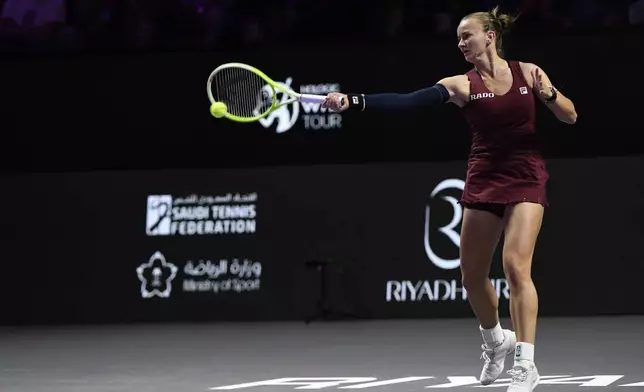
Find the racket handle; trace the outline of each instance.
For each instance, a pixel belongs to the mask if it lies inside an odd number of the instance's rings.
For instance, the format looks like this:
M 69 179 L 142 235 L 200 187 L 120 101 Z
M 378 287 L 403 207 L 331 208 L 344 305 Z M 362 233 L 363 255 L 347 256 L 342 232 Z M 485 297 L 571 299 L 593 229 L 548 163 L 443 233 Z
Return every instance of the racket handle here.
M 320 104 L 324 102 L 327 96 L 308 94 L 302 94 L 299 99 L 301 102 L 310 103 L 315 103 Z M 344 105 L 344 98 L 341 98 L 339 103 L 341 107 L 342 106 Z
M 301 102 L 310 103 L 316 103 L 320 104 L 324 102 L 326 98 L 326 96 L 320 95 L 306 94 L 302 94 L 299 99 Z

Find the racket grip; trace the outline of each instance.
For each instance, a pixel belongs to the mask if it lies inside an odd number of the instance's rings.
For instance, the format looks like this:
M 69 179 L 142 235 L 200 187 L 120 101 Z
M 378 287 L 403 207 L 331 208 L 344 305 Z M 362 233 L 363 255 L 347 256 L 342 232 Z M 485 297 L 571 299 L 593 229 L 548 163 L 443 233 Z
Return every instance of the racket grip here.
M 324 102 L 326 98 L 326 96 L 320 95 L 306 94 L 302 94 L 299 99 L 301 102 L 310 103 L 315 103 L 320 104 Z
M 308 94 L 302 94 L 299 99 L 301 102 L 310 103 L 315 103 L 320 104 L 324 102 L 327 96 Z M 345 102 L 345 98 L 341 98 L 339 102 L 339 106 L 343 106 Z

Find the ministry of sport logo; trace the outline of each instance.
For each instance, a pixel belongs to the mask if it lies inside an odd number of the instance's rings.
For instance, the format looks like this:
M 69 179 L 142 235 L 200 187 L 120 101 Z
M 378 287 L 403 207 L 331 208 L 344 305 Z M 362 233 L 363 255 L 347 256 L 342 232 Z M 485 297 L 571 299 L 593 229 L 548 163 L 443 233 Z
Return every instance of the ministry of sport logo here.
M 445 179 L 438 184 L 433 190 L 430 195 L 430 199 L 427 204 L 425 210 L 424 243 L 426 254 L 430 261 L 439 268 L 446 270 L 457 269 L 460 265 L 460 259 L 458 252 L 460 245 L 460 227 L 463 215 L 463 210 L 458 201 L 458 196 L 463 193 L 465 182 L 460 179 Z M 451 246 L 455 247 L 455 257 L 449 258 L 448 256 L 439 254 L 437 247 L 438 242 L 442 242 L 442 250 Z M 437 227 L 432 227 L 433 220 L 440 221 Z
M 155 252 L 150 258 L 147 263 L 141 264 L 136 270 L 138 278 L 141 283 L 140 289 L 142 298 L 150 298 L 154 297 L 165 298 L 169 298 L 172 290 L 172 282 L 178 273 L 178 268 L 175 264 L 168 262 L 163 254 L 159 252 Z
M 295 127 L 298 122 L 302 123 L 304 129 L 319 130 L 337 129 L 342 127 L 342 118 L 341 114 L 332 112 L 325 108 L 320 104 L 295 101 L 272 112 L 267 116 L 258 121 L 265 128 L 270 129 L 274 127 L 275 133 L 283 133 L 288 131 Z M 333 83 L 321 83 L 317 84 L 312 84 L 300 85 L 299 92 L 305 94 L 309 94 L 326 95 L 332 92 L 340 92 L 340 88 L 339 84 Z M 275 82 L 280 86 L 290 90 L 293 89 L 293 77 L 288 77 L 284 82 Z M 288 100 L 289 96 L 276 89 L 278 104 Z M 263 91 L 266 96 L 272 94 L 272 88 L 266 84 Z
M 215 295 L 223 293 L 252 293 L 259 292 L 263 267 L 261 262 L 244 257 L 222 258 L 193 258 L 172 262 L 160 251 L 155 251 L 147 262 L 141 264 L 135 269 L 140 285 L 141 298 L 148 299 L 156 297 L 161 298 L 170 298 L 173 291 L 173 284 L 182 293 L 187 293 L 207 295 Z

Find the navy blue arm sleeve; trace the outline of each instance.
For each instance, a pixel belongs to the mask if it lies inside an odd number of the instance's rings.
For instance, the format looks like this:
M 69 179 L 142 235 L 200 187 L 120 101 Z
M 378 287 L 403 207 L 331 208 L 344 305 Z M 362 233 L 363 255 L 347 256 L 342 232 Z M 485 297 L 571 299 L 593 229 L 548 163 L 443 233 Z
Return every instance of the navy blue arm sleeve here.
M 447 102 L 450 96 L 448 90 L 442 85 L 437 83 L 433 86 L 409 93 L 390 93 L 370 94 L 364 95 L 364 109 L 377 109 L 375 110 L 384 109 L 411 109 L 423 107 L 435 108 Z

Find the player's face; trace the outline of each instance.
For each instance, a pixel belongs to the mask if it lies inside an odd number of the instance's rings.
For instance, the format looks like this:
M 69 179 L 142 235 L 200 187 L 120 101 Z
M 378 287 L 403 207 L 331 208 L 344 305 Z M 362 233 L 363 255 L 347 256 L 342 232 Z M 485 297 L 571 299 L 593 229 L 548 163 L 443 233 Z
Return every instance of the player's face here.
M 462 20 L 457 29 L 458 46 L 468 62 L 472 62 L 484 53 L 488 47 L 487 42 L 489 42 L 489 34 L 485 32 L 482 24 L 477 18 L 467 18 Z

